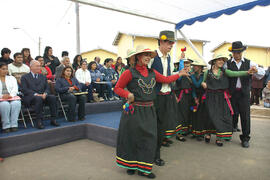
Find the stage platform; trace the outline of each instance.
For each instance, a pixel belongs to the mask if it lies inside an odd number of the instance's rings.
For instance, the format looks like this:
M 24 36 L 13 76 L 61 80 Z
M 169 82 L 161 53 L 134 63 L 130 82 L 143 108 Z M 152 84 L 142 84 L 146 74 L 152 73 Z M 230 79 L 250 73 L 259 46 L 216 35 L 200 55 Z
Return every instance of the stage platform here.
M 32 127 L 28 121 L 26 130 L 20 122 L 19 126 L 19 131 L 11 133 L 0 134 L 0 157 L 6 157 L 32 151 L 38 150 L 44 148 L 58 145 L 82 139 L 88 139 L 96 141 L 107 145 L 114 146 L 116 145 L 117 129 L 118 129 L 121 113 L 122 101 L 111 101 L 113 102 L 91 103 L 86 103 L 86 120 L 82 121 L 71 122 L 67 122 L 64 118 L 60 118 L 56 121 L 59 122 L 61 126 L 57 127 L 51 126 L 49 120 L 44 120 L 45 129 L 40 130 Z

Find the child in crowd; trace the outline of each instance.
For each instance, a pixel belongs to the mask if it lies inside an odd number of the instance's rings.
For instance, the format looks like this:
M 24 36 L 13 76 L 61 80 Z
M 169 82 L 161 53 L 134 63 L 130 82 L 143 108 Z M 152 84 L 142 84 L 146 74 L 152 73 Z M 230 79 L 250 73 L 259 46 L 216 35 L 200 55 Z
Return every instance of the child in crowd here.
M 267 83 L 266 87 L 264 88 L 262 93 L 263 95 L 264 103 L 264 107 L 269 108 L 270 108 L 270 79 Z

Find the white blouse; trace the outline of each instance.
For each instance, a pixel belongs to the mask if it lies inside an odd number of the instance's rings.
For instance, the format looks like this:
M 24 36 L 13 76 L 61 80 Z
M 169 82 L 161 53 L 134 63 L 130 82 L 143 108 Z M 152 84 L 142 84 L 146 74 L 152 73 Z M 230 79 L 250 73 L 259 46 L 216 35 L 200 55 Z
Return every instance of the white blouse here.
M 12 76 L 6 76 L 5 79 L 6 86 L 8 91 L 10 95 L 10 96 L 14 97 L 17 96 L 18 90 L 18 86 L 16 78 Z M 1 99 L 3 95 L 2 92 L 2 81 L 0 81 L 0 97 Z
M 82 70 L 81 68 L 79 69 L 75 72 L 75 75 L 76 79 L 80 82 L 78 83 L 82 83 L 85 84 L 86 82 L 91 83 L 91 76 L 89 70 L 85 69 L 87 70 Z

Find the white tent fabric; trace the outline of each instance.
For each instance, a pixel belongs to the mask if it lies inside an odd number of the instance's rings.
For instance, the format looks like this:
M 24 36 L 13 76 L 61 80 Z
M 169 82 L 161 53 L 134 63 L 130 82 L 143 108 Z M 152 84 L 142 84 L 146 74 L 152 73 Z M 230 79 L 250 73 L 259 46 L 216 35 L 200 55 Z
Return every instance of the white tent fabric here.
M 246 11 L 251 9 L 256 6 L 266 6 L 270 5 L 270 0 L 70 0 L 72 1 L 101 8 L 115 11 L 133 15 L 163 22 L 175 25 L 175 30 L 177 30 L 191 47 L 198 56 L 201 59 L 207 64 L 206 60 L 202 56 L 186 35 L 180 29 L 185 25 L 191 25 L 198 21 L 202 22 L 210 18 L 216 18 L 224 14 L 230 15 L 240 10 Z M 176 57 L 174 52 L 174 62 Z M 174 46 L 174 51 L 175 53 L 176 46 Z M 177 32 L 176 35 L 177 38 Z
M 197 21 L 204 21 L 209 18 L 216 18 L 223 14 L 231 15 L 239 10 L 248 10 L 258 5 L 261 6 L 265 6 L 270 5 L 270 0 L 71 0 L 81 3 L 112 10 L 135 15 L 152 19 L 176 25 L 176 29 L 181 29 L 185 25 L 191 25 Z

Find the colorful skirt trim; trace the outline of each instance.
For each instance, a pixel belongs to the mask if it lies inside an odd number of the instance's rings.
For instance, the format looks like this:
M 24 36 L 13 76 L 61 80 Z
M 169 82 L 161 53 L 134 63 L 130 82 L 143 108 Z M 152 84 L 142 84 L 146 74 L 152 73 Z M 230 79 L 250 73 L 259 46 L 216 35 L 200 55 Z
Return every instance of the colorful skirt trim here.
M 165 136 L 164 134 L 165 138 L 170 138 L 175 135 L 176 131 L 177 130 L 166 130 L 165 132 Z
M 139 170 L 139 171 L 147 173 L 151 173 L 152 168 L 153 164 L 148 163 L 144 162 L 134 161 L 128 161 L 116 156 L 116 161 L 118 166 L 124 168 L 135 170 Z
M 232 132 L 226 132 L 224 133 L 216 133 L 216 137 L 220 139 L 231 139 L 232 137 Z

